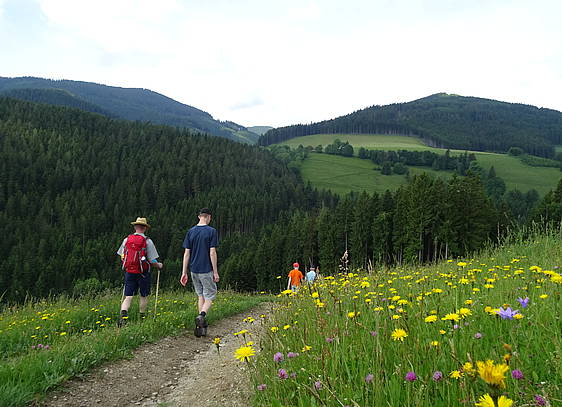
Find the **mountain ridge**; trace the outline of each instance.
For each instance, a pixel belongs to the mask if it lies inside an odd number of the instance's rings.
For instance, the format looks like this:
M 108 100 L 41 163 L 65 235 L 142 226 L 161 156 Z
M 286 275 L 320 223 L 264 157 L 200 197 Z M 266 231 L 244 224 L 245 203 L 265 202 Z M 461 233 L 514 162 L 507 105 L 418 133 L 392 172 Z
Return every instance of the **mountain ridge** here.
M 99 111 L 94 112 L 129 120 L 155 123 L 192 129 L 196 131 L 247 143 L 255 143 L 259 135 L 248 131 L 244 126 L 238 125 L 233 126 L 230 122 L 222 122 L 214 119 L 212 115 L 198 108 L 182 103 L 160 93 L 144 88 L 127 88 L 82 81 L 47 79 L 29 76 L 12 78 L 0 77 L 0 95 L 10 96 L 22 100 L 74 107 L 78 107 L 76 101 L 67 100 L 68 104 L 61 102 L 60 98 L 53 101 L 46 97 L 45 90 L 55 90 L 68 92 L 70 96 L 83 102 L 89 106 L 96 106 Z M 93 111 L 89 109 L 82 110 Z
M 555 110 L 522 104 L 517 104 L 482 98 L 462 96 L 444 93 L 437 93 L 413 101 L 386 105 L 374 105 L 336 118 L 309 124 L 300 124 L 273 129 L 269 131 L 258 140 L 258 144 L 265 146 L 281 142 L 296 137 L 317 134 L 347 133 L 352 134 L 397 134 L 421 137 L 428 144 L 438 147 L 497 152 L 505 152 L 512 147 L 519 147 L 531 154 L 548 157 L 554 156 L 554 145 L 562 144 L 562 113 Z

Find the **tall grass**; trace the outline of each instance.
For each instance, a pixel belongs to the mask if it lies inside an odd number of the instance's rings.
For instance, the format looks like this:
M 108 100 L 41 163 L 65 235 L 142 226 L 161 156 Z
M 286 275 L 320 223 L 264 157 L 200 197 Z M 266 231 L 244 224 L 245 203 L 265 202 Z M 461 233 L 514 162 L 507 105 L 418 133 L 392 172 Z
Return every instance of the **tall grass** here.
M 156 313 L 151 303 L 147 319 L 139 320 L 136 301 L 130 311 L 130 320 L 126 327 L 120 329 L 116 327 L 120 299 L 117 295 L 78 300 L 61 297 L 55 301 L 43 301 L 12 308 L 0 314 L 0 406 L 23 406 L 69 378 L 80 374 L 101 363 L 131 356 L 133 349 L 146 342 L 152 342 L 169 335 L 177 334 L 191 327 L 196 313 L 196 297 L 190 293 L 169 292 L 160 296 Z M 236 294 L 231 292 L 223 292 L 217 299 L 209 316 L 209 322 L 241 312 L 261 302 L 268 297 Z
M 558 273 L 562 258 L 562 240 L 556 232 L 525 239 L 523 234 L 511 239 L 509 245 L 481 253 L 478 257 L 423 267 L 402 268 L 370 273 L 358 272 L 324 278 L 312 287 L 305 287 L 296 294 L 284 293 L 281 305 L 269 319 L 271 325 L 261 343 L 262 350 L 257 360 L 249 362 L 254 366 L 255 406 L 474 406 L 488 393 L 497 407 L 501 395 L 514 401 L 514 406 L 539 406 L 541 396 L 548 405 L 562 405 L 562 376 L 561 359 L 562 325 L 559 314 L 562 277 Z M 485 372 L 485 364 L 478 372 L 478 362 L 488 361 L 508 369 L 492 380 Z M 501 308 L 518 309 L 519 318 L 504 319 L 496 312 Z M 529 304 L 524 308 L 517 300 L 529 297 Z M 407 336 L 400 338 L 401 329 Z

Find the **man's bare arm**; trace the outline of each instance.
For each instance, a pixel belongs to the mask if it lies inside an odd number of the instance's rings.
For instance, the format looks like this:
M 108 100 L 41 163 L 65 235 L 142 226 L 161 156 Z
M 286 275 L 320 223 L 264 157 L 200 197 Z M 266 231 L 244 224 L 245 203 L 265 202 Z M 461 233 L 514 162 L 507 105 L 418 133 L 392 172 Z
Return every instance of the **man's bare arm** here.
M 213 269 L 214 282 L 218 282 L 219 280 L 218 267 L 217 255 L 216 248 L 212 247 L 211 249 L 210 247 L 210 257 Z

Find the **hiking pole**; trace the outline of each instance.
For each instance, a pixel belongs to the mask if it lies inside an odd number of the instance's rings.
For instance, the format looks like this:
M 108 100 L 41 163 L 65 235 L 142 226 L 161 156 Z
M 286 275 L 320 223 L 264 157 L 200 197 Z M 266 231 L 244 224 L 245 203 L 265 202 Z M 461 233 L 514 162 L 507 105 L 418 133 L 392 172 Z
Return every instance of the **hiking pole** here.
M 159 285 L 160 274 L 160 270 L 158 267 L 157 276 L 156 288 L 155 303 L 155 307 L 154 318 L 156 318 L 157 308 L 158 299 Z

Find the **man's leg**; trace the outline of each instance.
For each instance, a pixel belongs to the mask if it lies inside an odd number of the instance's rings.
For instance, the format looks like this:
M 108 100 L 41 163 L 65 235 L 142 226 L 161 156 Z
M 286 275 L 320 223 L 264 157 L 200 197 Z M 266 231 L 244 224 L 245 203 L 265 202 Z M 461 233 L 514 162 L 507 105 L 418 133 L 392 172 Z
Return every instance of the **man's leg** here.
M 129 309 L 130 308 L 133 297 L 134 296 L 125 296 L 125 298 L 122 303 L 121 307 L 121 311 L 126 311 L 126 313 Z
M 205 300 L 203 296 L 198 296 L 198 311 L 199 313 L 204 310 L 203 309 L 205 302 Z
M 203 298 L 203 302 L 201 306 L 200 304 L 200 313 L 205 312 L 205 315 L 211 307 L 213 302 L 212 300 L 204 299 L 204 296 L 199 298 Z
M 146 296 L 140 296 L 139 299 L 139 309 L 141 314 L 145 314 L 146 312 L 147 307 L 148 303 L 148 297 Z

